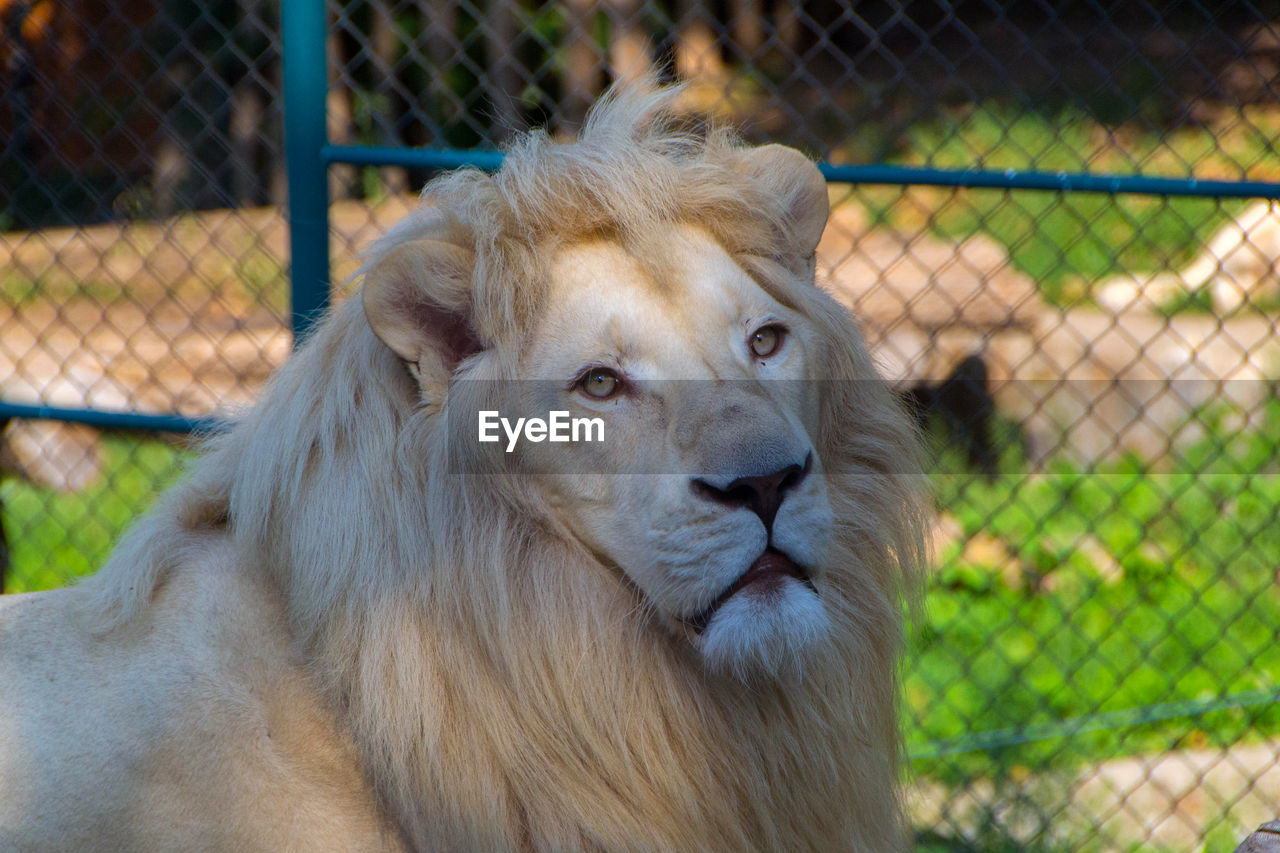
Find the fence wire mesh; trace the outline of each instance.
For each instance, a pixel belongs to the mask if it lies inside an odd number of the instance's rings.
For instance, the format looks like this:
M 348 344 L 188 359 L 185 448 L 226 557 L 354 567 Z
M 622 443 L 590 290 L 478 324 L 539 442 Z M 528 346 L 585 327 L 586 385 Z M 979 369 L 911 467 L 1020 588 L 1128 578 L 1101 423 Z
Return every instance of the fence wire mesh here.
M 910 812 L 927 849 L 1232 849 L 1253 826 L 1280 815 L 1280 604 L 1275 591 L 1280 560 L 1280 341 L 1280 211 L 1268 200 L 832 184 L 833 215 L 818 255 L 829 288 L 857 312 L 886 375 L 917 403 L 936 447 L 937 555 L 906 673 L 905 723 L 912 760 Z M 568 136 L 605 85 L 653 64 L 686 83 L 688 108 L 722 114 L 754 140 L 790 143 L 827 162 L 1280 182 L 1280 11 L 1271 4 L 820 2 L 675 3 L 347 2 L 330 1 L 328 133 L 332 143 L 495 150 L 514 130 L 537 124 Z M 0 0 L 0 140 L 0 401 L 201 417 L 243 407 L 289 350 L 277 4 L 112 0 L 107 11 L 46 0 Z M 10 420 L 0 436 L 7 592 L 57 587 L 97 567 L 124 526 L 174 475 L 186 450 L 170 439 L 52 421 Z M 333 281 L 353 272 L 355 252 L 410 209 L 424 170 L 337 165 L 330 170 Z

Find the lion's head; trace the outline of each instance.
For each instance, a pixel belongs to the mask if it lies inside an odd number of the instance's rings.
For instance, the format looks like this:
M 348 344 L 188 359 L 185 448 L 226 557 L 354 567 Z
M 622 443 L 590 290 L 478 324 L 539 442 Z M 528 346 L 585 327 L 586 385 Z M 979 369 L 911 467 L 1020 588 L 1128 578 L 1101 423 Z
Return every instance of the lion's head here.
M 540 133 L 521 138 L 494 175 L 466 169 L 431 181 L 419 209 L 367 252 L 362 295 L 342 303 L 273 380 L 262 401 L 229 433 L 216 439 L 188 482 L 122 547 L 98 582 L 107 609 L 128 615 L 162 579 L 181 528 L 226 527 L 245 564 L 266 570 L 282 590 L 292 634 L 322 690 L 356 739 L 367 773 L 403 834 L 423 849 L 892 849 L 898 845 L 895 698 L 902 584 L 922 557 L 920 482 L 911 421 L 876 374 L 851 317 L 814 283 L 814 251 L 827 216 L 827 193 L 818 170 L 795 150 L 746 146 L 727 131 L 683 132 L 672 117 L 675 92 L 642 86 L 621 91 L 595 109 L 579 141 L 561 146 Z M 601 442 L 479 441 L 477 416 L 493 410 L 513 421 L 558 411 L 603 422 Z
M 536 134 L 512 151 L 499 174 L 455 173 L 427 187 L 424 209 L 372 249 L 362 299 L 372 330 L 405 364 L 419 386 L 423 405 L 441 408 L 452 424 L 455 460 L 476 458 L 476 470 L 534 469 L 542 474 L 524 483 L 492 479 L 529 506 L 619 571 L 636 591 L 653 628 L 683 639 L 712 670 L 752 674 L 797 671 L 828 639 L 835 607 L 831 585 L 834 515 L 828 476 L 910 473 L 909 430 L 900 422 L 891 443 L 853 469 L 836 445 L 852 445 L 864 425 L 893 413 L 850 322 L 815 285 L 813 258 L 829 212 L 825 180 L 809 159 L 785 146 L 745 147 L 723 132 L 699 139 L 670 130 L 670 92 L 624 94 L 602 105 L 578 143 L 561 147 Z M 477 414 L 485 410 L 523 416 L 558 411 L 603 422 L 603 441 L 579 446 L 503 439 L 486 449 L 477 442 Z M 856 398 L 865 408 L 845 409 Z

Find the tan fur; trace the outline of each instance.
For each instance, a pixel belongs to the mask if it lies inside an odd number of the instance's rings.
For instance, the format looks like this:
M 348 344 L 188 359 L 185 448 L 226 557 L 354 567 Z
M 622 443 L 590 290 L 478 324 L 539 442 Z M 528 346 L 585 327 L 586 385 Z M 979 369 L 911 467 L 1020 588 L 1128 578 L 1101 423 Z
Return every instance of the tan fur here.
M 743 163 L 760 163 L 729 134 L 681 135 L 669 127 L 670 91 L 641 87 L 620 93 L 595 111 L 581 143 L 560 147 L 538 134 L 519 142 L 499 174 L 454 173 L 428 185 L 422 210 L 372 249 L 366 267 L 372 277 L 398 248 L 426 238 L 466 246 L 476 259 L 469 290 L 436 297 L 445 310 L 464 312 L 486 354 L 457 366 L 393 353 L 371 330 L 359 298 L 343 303 L 274 379 L 263 399 L 231 432 L 212 440 L 193 470 L 125 540 L 101 573 L 76 590 L 19 600 L 0 609 L 0 672 L 83 674 L 70 661 L 100 653 L 141 705 L 133 712 L 123 700 L 105 726 L 126 728 L 159 702 L 202 720 L 205 752 L 166 748 L 163 772 L 230 783 L 229 816 L 204 808 L 196 791 L 180 786 L 155 796 L 188 827 L 208 820 L 212 848 L 232 845 L 218 821 L 236 822 L 238 845 L 308 849 L 405 844 L 421 850 L 894 850 L 904 845 L 897 798 L 896 676 L 904 583 L 922 560 L 920 481 L 909 423 L 876 375 L 848 315 L 812 284 L 811 248 L 822 225 L 811 193 Z M 529 375 L 520 357 L 547 311 L 555 249 L 589 237 L 624 246 L 659 278 L 673 227 L 683 222 L 711 235 L 770 296 L 807 320 L 822 388 L 816 443 L 836 524 L 822 592 L 835 629 L 798 679 L 738 678 L 705 670 L 680 634 L 663 629 L 622 572 L 574 536 L 534 482 L 453 474 L 445 432 L 450 371 L 489 370 L 501 379 Z M 149 684 L 145 669 L 193 655 L 216 669 L 204 641 L 223 655 L 261 655 L 263 666 L 213 674 L 213 695 L 244 694 L 251 721 L 274 714 L 289 733 L 290 791 L 300 804 L 334 802 L 324 832 L 287 834 L 249 796 L 270 801 L 273 788 L 260 765 L 226 759 L 268 748 L 254 728 L 179 679 Z M 62 700 L 25 686 L 9 692 L 0 677 L 0 834 L 60 846 L 27 825 L 23 796 L 52 782 L 54 771 L 20 756 L 24 738 L 39 738 L 38 705 Z M 144 798 L 114 809 L 66 802 L 82 825 L 151 825 Z M 102 750 L 106 734 L 85 730 L 50 741 L 49 754 Z M 25 618 L 51 650 L 28 662 L 19 650 Z M 17 704 L 34 730 L 7 735 L 4 709 Z M 159 637 L 151 626 L 163 613 L 175 621 L 174 638 Z M 219 626 L 228 618 L 245 622 L 243 636 Z M 785 166 L 797 154 L 765 151 Z M 6 769 L 39 782 L 7 782 Z M 73 777 L 84 771 L 68 763 L 55 772 Z

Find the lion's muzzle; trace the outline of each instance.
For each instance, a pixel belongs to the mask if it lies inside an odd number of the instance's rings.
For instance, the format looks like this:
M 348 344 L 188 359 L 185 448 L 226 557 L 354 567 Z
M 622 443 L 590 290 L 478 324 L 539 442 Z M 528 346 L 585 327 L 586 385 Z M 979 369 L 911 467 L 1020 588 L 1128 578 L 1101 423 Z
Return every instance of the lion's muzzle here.
M 811 451 L 806 454 L 803 463 L 788 465 L 763 476 L 744 476 L 736 478 L 722 488 L 716 486 L 707 478 L 693 478 L 691 484 L 695 494 L 726 506 L 747 508 L 760 517 L 767 531 L 771 532 L 774 519 L 787 493 L 801 484 L 812 469 L 813 456 Z
M 817 591 L 807 573 L 787 555 L 773 548 L 768 548 L 749 568 L 713 600 L 708 606 L 684 621 L 699 635 L 705 631 L 712 618 L 728 600 L 739 593 L 750 589 L 752 594 L 765 598 L 780 595 L 789 578 L 798 581 L 816 595 Z

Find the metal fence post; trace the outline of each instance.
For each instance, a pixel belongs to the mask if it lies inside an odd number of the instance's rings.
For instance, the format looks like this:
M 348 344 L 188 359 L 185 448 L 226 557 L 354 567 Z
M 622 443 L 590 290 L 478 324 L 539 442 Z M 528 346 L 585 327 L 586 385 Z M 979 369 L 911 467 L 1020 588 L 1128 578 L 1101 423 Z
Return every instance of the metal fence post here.
M 303 340 L 313 324 L 322 316 L 329 303 L 329 240 L 327 168 L 322 152 L 326 142 L 326 102 L 327 86 L 326 17 L 324 0 L 282 0 L 282 38 L 285 144 L 287 168 L 290 240 L 291 315 L 295 346 Z
M 0 595 L 5 592 L 5 578 L 10 565 L 10 551 L 4 523 L 4 506 L 3 495 L 0 495 Z M 9 422 L 9 418 L 0 416 L 0 441 L 4 441 L 2 437 Z

